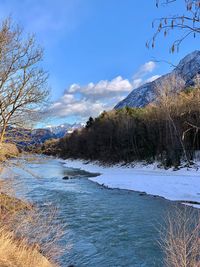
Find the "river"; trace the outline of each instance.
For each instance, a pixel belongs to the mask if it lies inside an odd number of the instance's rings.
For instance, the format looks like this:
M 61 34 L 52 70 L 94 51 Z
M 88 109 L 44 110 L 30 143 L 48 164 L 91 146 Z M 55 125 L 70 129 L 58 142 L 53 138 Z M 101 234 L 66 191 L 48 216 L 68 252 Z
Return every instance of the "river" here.
M 49 202 L 57 207 L 59 214 L 56 223 L 62 223 L 65 232 L 60 241 L 63 245 L 68 247 L 60 259 L 60 263 L 62 267 L 66 267 L 71 264 L 77 267 L 162 267 L 163 254 L 158 244 L 160 238 L 160 234 L 158 230 L 164 219 L 168 211 L 175 208 L 175 203 L 163 199 L 141 194 L 137 192 L 116 189 L 112 190 L 104 188 L 87 179 L 90 174 L 81 171 L 77 169 L 66 168 L 61 160 L 41 156 L 32 161 L 29 160 L 19 159 L 20 165 L 23 163 L 27 170 L 23 171 L 21 167 L 14 167 L 14 180 L 13 185 L 16 190 L 17 196 L 28 200 L 41 207 L 45 207 Z M 67 175 L 73 176 L 73 179 L 67 180 L 61 179 Z M 30 175 L 32 171 L 36 175 Z

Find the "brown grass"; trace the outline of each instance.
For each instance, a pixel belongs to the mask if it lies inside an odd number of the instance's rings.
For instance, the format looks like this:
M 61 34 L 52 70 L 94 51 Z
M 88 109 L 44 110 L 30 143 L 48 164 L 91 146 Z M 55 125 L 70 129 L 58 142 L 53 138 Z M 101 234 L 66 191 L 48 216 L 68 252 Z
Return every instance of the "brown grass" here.
M 0 192 L 0 215 L 1 221 L 4 216 L 9 217 L 14 214 L 18 213 L 20 211 L 27 209 L 31 209 L 32 207 L 29 203 L 25 203 L 25 202 L 19 199 L 15 198 L 12 197 L 4 193 Z
M 30 204 L 13 197 L 14 193 L 9 189 L 13 187 L 6 181 L 0 181 L 0 267 L 50 267 L 59 266 L 55 263 L 62 250 L 60 248 L 57 244 L 57 242 L 60 238 L 62 234 L 62 228 L 52 224 L 56 215 L 56 210 L 51 207 L 44 210 L 37 208 Z
M 16 145 L 9 143 L 1 143 L 0 146 L 0 162 L 3 161 L 3 162 L 7 160 L 7 158 L 17 157 L 19 155 L 19 151 L 17 147 L 16 146 Z
M 53 267 L 54 265 L 49 262 L 38 250 L 36 246 L 29 246 L 27 245 L 25 240 L 16 239 L 15 235 L 11 232 L 9 232 L 6 230 L 2 228 L 0 228 L 0 266 L 3 267 Z

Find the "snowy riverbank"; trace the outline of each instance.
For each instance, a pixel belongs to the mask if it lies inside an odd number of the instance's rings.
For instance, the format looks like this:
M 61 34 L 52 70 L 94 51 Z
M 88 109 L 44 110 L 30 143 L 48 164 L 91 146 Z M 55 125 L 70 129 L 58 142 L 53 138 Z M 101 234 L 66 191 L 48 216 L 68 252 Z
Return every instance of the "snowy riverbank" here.
M 90 172 L 101 173 L 101 175 L 94 178 L 89 179 L 99 184 L 104 185 L 110 188 L 114 188 L 125 189 L 143 192 L 146 192 L 147 194 L 160 196 L 170 200 L 177 201 L 183 201 L 200 202 L 200 169 L 198 170 L 194 168 L 189 169 L 185 168 L 175 171 L 171 169 L 167 170 L 161 169 L 157 167 L 157 164 L 153 164 L 147 165 L 138 164 L 134 167 L 128 166 L 121 166 L 117 165 L 110 167 L 105 167 L 101 166 L 96 163 L 85 163 L 85 161 L 77 160 L 65 160 L 65 166 L 68 167 L 79 168 Z M 192 205 L 200 208 L 200 205 L 196 205 Z

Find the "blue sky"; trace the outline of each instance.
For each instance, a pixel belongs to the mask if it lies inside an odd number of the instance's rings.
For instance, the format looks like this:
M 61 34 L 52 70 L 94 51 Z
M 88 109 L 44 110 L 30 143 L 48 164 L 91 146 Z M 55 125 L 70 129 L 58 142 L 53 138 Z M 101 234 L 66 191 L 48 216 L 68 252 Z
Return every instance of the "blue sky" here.
M 166 60 L 177 64 L 179 60 L 187 54 L 198 48 L 199 40 L 191 38 L 185 41 L 181 47 L 179 53 L 169 54 L 169 48 L 175 33 L 167 38 L 161 37 L 158 40 L 154 49 L 146 49 L 145 42 L 152 37 L 153 32 L 151 25 L 153 19 L 165 15 L 182 13 L 183 7 L 183 0 L 178 0 L 168 7 L 156 8 L 154 0 L 57 0 L 0 0 L 0 15 L 2 19 L 11 14 L 16 22 L 23 26 L 26 32 L 36 33 L 37 41 L 44 47 L 45 51 L 43 66 L 50 74 L 49 83 L 51 90 L 51 99 L 52 103 L 49 113 L 49 118 L 44 124 L 59 124 L 65 122 L 85 121 L 90 115 L 96 116 L 103 110 L 111 109 L 119 100 L 128 95 L 128 93 L 140 84 L 159 76 L 171 70 L 170 66 L 165 63 L 154 63 L 153 60 Z

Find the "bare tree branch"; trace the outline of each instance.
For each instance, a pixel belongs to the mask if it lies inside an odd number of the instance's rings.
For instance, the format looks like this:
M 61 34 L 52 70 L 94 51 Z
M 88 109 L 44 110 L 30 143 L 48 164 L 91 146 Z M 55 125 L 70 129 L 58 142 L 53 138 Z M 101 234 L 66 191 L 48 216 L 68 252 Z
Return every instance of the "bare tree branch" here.
M 196 35 L 200 33 L 200 0 L 182 0 L 183 6 L 184 4 L 186 14 L 169 16 L 159 18 L 155 19 L 152 23 L 152 27 L 155 28 L 155 32 L 151 40 L 146 43 L 147 48 L 151 48 L 150 47 L 154 48 L 155 47 L 155 43 L 159 35 L 163 33 L 164 37 L 168 36 L 171 31 L 176 30 L 180 30 L 181 34 L 181 36 L 176 39 L 172 44 L 170 48 L 170 52 L 178 51 L 181 44 L 185 39 L 192 35 L 195 39 Z M 157 0 L 156 5 L 157 7 L 174 3 L 178 0 L 167 0 L 165 1 Z

